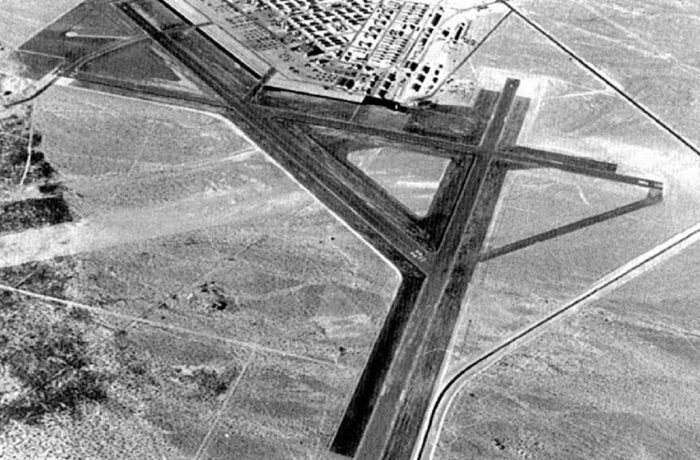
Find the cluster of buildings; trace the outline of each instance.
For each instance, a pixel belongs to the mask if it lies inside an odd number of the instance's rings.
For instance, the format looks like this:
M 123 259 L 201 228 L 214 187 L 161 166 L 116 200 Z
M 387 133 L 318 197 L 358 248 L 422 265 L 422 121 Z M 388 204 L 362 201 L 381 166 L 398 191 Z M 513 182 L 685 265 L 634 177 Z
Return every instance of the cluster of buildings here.
M 315 48 L 312 53 L 332 53 L 347 44 L 348 38 L 359 29 L 375 8 L 376 0 L 355 0 L 332 2 L 321 2 L 310 0 L 257 0 L 256 3 L 262 7 L 276 13 L 279 19 L 273 25 L 278 26 L 291 34 L 297 39 L 303 39 Z
M 459 11 L 445 8 L 432 0 L 188 0 L 191 5 L 203 7 L 201 11 L 242 46 L 253 52 L 277 72 L 267 84 L 302 93 L 318 93 L 341 99 L 357 100 L 368 97 L 404 104 L 430 95 L 449 74 L 449 60 L 445 55 L 476 44 L 469 36 L 471 20 L 459 20 Z

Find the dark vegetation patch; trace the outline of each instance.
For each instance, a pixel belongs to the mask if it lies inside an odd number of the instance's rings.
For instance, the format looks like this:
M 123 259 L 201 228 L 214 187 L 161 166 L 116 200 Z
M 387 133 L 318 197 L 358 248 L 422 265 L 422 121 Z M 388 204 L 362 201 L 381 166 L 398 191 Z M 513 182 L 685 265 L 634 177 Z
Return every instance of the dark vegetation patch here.
M 54 183 L 50 183 L 46 184 L 42 184 L 38 186 L 39 192 L 43 194 L 57 194 L 62 193 L 65 189 L 62 184 Z
M 40 308 L 32 308 L 30 300 L 19 301 L 12 294 L 5 293 L 0 296 L 0 362 L 21 385 L 22 390 L 13 395 L 0 408 L 0 422 L 15 419 L 30 423 L 40 421 L 43 415 L 60 411 L 68 411 L 74 415 L 80 404 L 85 401 L 102 401 L 106 399 L 106 384 L 111 377 L 95 367 L 90 355 L 89 345 L 80 331 L 66 318 L 57 321 L 42 313 Z
M 74 275 L 76 267 L 73 259 L 67 258 L 56 258 L 49 262 L 31 262 L 15 266 L 0 268 L 0 279 L 4 284 L 53 297 L 63 297 L 67 285 Z
M 14 202 L 4 205 L 0 209 L 0 232 L 11 232 L 49 225 L 53 225 L 71 221 L 72 217 L 68 206 L 63 197 L 48 197 L 46 198 L 30 199 Z
M 131 339 L 128 332 L 123 329 L 121 329 L 114 334 L 114 339 L 113 343 L 116 351 L 115 357 L 123 376 L 129 376 L 127 380 L 140 387 L 147 385 L 157 386 L 158 383 L 154 376 L 152 367 L 147 353 L 137 347 Z
M 226 293 L 225 290 L 213 281 L 208 281 L 197 286 L 195 290 L 190 294 L 186 298 L 188 305 L 193 309 L 202 311 L 236 311 L 240 308 L 234 298 Z
M 0 202 L 0 233 L 21 231 L 25 229 L 73 221 L 73 216 L 63 196 L 64 189 L 56 180 L 56 171 L 46 159 L 44 153 L 39 150 L 43 135 L 30 129 L 31 108 L 26 108 L 22 111 L 18 111 L 0 120 L 0 192 L 11 193 L 17 191 L 22 191 L 22 187 L 35 185 L 40 193 L 47 196 L 4 203 Z
M 214 397 L 219 396 L 224 393 L 229 389 L 240 372 L 239 368 L 231 366 L 222 369 L 203 367 L 196 369 L 192 375 L 192 379 L 196 384 L 204 397 Z
M 29 133 L 26 118 L 17 114 L 13 114 L 6 118 L 0 120 L 0 161 L 0 190 L 7 189 L 18 186 L 24 173 L 29 152 Z M 46 161 L 44 153 L 36 149 L 42 142 L 42 134 L 34 132 L 31 137 L 32 150 L 29 168 L 24 184 L 50 180 L 54 175 L 56 170 Z

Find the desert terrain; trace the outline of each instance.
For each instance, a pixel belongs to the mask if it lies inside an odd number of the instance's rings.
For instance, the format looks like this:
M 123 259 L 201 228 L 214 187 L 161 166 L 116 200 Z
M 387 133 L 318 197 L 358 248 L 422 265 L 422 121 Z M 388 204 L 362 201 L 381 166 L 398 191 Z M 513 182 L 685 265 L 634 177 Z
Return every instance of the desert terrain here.
M 446 159 L 391 149 L 379 148 L 368 150 L 358 150 L 351 152 L 348 156 L 349 161 L 378 183 L 414 213 L 419 216 L 423 216 L 427 213 L 447 167 L 450 161 Z
M 74 218 L 72 222 L 0 234 L 4 285 L 80 304 L 67 309 L 105 312 L 105 320 L 75 324 L 71 315 L 47 314 L 49 323 L 64 322 L 81 329 L 87 338 L 97 334 L 106 354 L 127 350 L 130 357 L 152 370 L 133 378 L 112 362 L 100 369 L 120 377 L 105 384 L 107 405 L 90 400 L 78 406 L 79 418 L 46 415 L 44 430 L 14 420 L 3 434 L 9 458 L 31 451 L 39 455 L 58 443 L 70 458 L 93 458 L 101 448 L 109 458 L 192 458 L 227 458 L 233 450 L 247 458 L 289 458 L 288 449 L 295 451 L 294 458 L 311 458 L 327 444 L 399 282 L 397 273 L 223 119 L 198 112 L 57 85 L 36 101 L 34 119 L 46 158 L 56 170 Z M 53 306 L 29 297 L 12 297 L 11 305 L 31 304 L 38 313 Z M 101 437 L 98 430 L 108 430 L 111 441 L 104 445 L 87 442 Z M 214 395 L 196 389 L 199 378 L 214 386 Z M 138 441 L 130 438 L 136 431 L 151 438 Z M 41 447 L 34 439 L 41 434 L 50 440 Z M 121 407 L 119 398 L 127 398 L 133 406 Z M 67 443 L 59 440 L 66 432 L 74 433 Z M 108 359 L 90 351 L 90 360 Z M 149 378 L 154 387 L 137 383 Z
M 696 458 L 700 450 L 696 371 L 700 358 L 697 308 L 699 295 L 696 284 L 700 247 L 696 245 L 626 285 L 613 294 L 590 305 L 562 321 L 543 335 L 495 364 L 464 386 L 450 410 L 434 459 L 477 458 Z
M 612 299 L 585 306 L 543 336 L 463 382 L 455 401 L 448 408 L 434 458 L 591 458 L 692 458 L 697 455 L 696 406 L 686 404 L 693 390 L 691 381 L 680 374 L 692 374 L 692 364 L 684 363 L 674 378 L 664 378 L 668 356 L 640 351 L 633 335 L 640 322 L 651 326 L 659 314 L 658 329 L 665 330 L 665 321 L 682 322 L 690 315 L 694 289 L 690 284 L 692 261 L 698 254 L 697 247 L 612 293 Z M 615 162 L 619 171 L 661 179 L 664 183 L 664 201 L 643 209 L 480 263 L 467 294 L 445 374 L 445 382 L 480 356 L 578 296 L 607 274 L 700 220 L 698 212 L 700 165 L 697 155 L 572 62 L 513 15 L 473 57 L 473 64 L 489 79 L 496 80 L 511 72 L 532 82 L 538 96 L 519 139 L 519 144 Z M 645 190 L 543 169 L 510 173 L 489 233 L 488 247 L 498 247 L 644 198 Z M 667 311 L 662 292 L 677 292 L 683 306 Z M 612 305 L 617 307 L 615 322 L 606 317 L 600 331 L 592 322 Z M 694 345 L 688 342 L 676 350 L 684 356 L 693 355 Z M 676 340 L 672 336 L 657 335 L 659 348 Z M 624 393 L 636 381 L 635 394 Z M 685 333 L 694 334 L 691 318 Z M 506 60 L 510 69 L 496 68 Z M 666 395 L 662 404 L 655 393 Z M 584 6 L 571 5 L 574 12 Z M 656 85 L 665 80 L 657 75 Z M 643 366 L 635 366 L 643 356 Z M 663 407 L 676 407 L 677 413 Z
M 179 96 L 191 106 L 222 102 L 196 75 L 138 29 L 98 0 L 58 18 L 80 2 L 53 2 L 49 7 L 0 0 L 0 73 L 8 87 L 26 84 L 77 53 L 88 53 L 113 40 L 136 39 L 133 44 L 92 61 L 71 78 L 62 78 L 33 101 L 3 112 L 0 207 L 0 458 L 322 459 L 327 451 L 401 281 L 398 271 L 222 115 L 170 104 Z M 442 384 L 490 350 L 580 295 L 609 273 L 700 221 L 700 156 L 615 91 L 623 89 L 691 143 L 697 143 L 697 53 L 686 37 L 694 37 L 696 5 L 663 3 L 522 1 L 511 2 L 605 74 L 616 88 L 593 76 L 515 14 L 510 14 L 455 74 L 459 81 L 442 99 L 456 106 L 474 101 L 474 87 L 500 91 L 508 77 L 521 79 L 518 95 L 531 101 L 517 145 L 616 163 L 618 172 L 663 182 L 663 201 L 478 263 L 472 276 L 455 330 L 442 373 Z M 460 387 L 435 429 L 434 458 L 696 458 L 700 453 L 697 395 L 698 333 L 696 282 L 700 250 L 697 245 L 552 323 L 536 338 L 487 367 Z M 484 244 L 487 252 L 645 199 L 648 189 L 553 169 L 521 167 L 509 170 Z M 373 138 L 314 126 L 310 135 L 334 156 L 366 174 L 419 219 L 427 214 L 450 161 Z M 401 130 L 416 116 L 370 105 L 346 114 L 361 124 Z M 332 102 L 313 113 L 341 113 Z M 235 80 L 247 93 L 253 82 Z
M 680 2 L 654 1 L 640 3 L 626 0 L 584 2 L 580 1 L 562 3 L 554 1 L 537 0 L 533 1 L 517 1 L 512 3 L 568 47 L 583 57 L 617 85 L 645 106 L 652 112 L 688 138 L 697 146 L 700 140 L 698 127 L 698 86 L 700 50 L 692 43 L 700 28 L 697 18 L 700 13 L 700 9 L 696 3 L 684 1 Z
M 664 182 L 664 200 L 660 203 L 482 263 L 479 267 L 466 301 L 469 306 L 455 343 L 460 343 L 460 333 L 479 350 L 479 330 L 494 340 L 508 334 L 498 329 L 513 320 L 511 331 L 516 330 L 541 313 L 576 295 L 605 274 L 700 220 L 697 203 L 700 198 L 696 180 L 700 175 L 700 162 L 696 155 L 586 73 L 512 14 L 473 57 L 474 66 L 482 65 L 483 78 L 496 81 L 511 72 L 524 75 L 525 84 L 537 88 L 531 111 L 517 144 L 615 162 L 619 171 L 658 179 Z M 646 193 L 642 188 L 551 170 L 539 170 L 510 172 L 486 244 L 491 249 L 643 199 Z M 510 68 L 496 71 L 491 65 L 507 59 Z M 459 356 L 462 352 L 457 344 L 454 352 Z M 524 48 L 530 50 L 526 61 Z
M 0 16 L 3 26 L 0 36 L 0 42 L 14 48 L 18 47 L 33 35 L 80 3 L 80 0 L 63 0 L 53 1 L 48 4 L 38 1 L 16 2 L 12 0 L 3 0 L 0 4 Z

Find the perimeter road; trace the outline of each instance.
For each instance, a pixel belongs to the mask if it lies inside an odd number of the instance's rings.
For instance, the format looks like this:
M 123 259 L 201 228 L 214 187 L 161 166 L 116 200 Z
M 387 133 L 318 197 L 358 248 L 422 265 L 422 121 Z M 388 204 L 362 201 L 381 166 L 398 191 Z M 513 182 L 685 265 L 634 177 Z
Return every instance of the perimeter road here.
M 602 278 L 582 294 L 542 319 L 514 335 L 483 354 L 453 374 L 431 403 L 432 409 L 426 422 L 417 456 L 418 460 L 427 460 L 431 458 L 438 441 L 441 428 L 448 409 L 461 388 L 471 379 L 497 362 L 505 356 L 514 352 L 555 325 L 555 320 L 559 319 L 567 313 L 572 313 L 577 309 L 611 292 L 657 265 L 673 257 L 692 245 L 700 241 L 700 223 L 676 235 Z
M 614 82 L 605 76 L 595 67 L 590 63 L 564 44 L 541 26 L 529 18 L 518 9 L 512 6 L 509 1 L 503 0 L 499 0 L 507 7 L 530 26 L 544 36 L 560 49 L 622 97 L 629 103 L 639 110 L 655 123 L 695 153 L 700 155 L 700 149 L 695 145 L 662 120 L 649 109 L 631 96 L 618 85 Z

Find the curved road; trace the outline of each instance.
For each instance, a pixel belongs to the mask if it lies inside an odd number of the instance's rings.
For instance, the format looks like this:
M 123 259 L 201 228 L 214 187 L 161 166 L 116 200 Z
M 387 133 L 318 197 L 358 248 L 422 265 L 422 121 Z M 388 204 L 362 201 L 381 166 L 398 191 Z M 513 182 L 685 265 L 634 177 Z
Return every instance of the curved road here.
M 434 397 L 432 407 L 423 430 L 417 456 L 417 460 L 426 460 L 432 458 L 445 417 L 453 401 L 465 384 L 505 356 L 515 351 L 544 332 L 566 313 L 584 305 L 619 287 L 660 263 L 673 257 L 686 248 L 700 241 L 700 223 L 674 236 L 602 278 L 583 293 L 540 320 L 494 347 L 466 365 L 444 378 L 447 382 Z
M 20 94 L 18 99 L 5 102 L 4 107 L 11 107 L 31 101 L 43 93 L 61 77 L 70 75 L 81 67 L 89 62 L 105 55 L 135 44 L 149 39 L 149 36 L 138 36 L 111 42 L 89 53 L 69 61 L 65 61 L 61 63 L 48 73 L 31 85 L 27 90 L 30 94 Z

